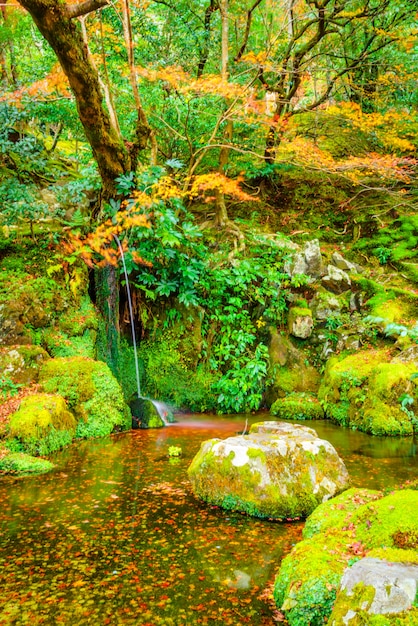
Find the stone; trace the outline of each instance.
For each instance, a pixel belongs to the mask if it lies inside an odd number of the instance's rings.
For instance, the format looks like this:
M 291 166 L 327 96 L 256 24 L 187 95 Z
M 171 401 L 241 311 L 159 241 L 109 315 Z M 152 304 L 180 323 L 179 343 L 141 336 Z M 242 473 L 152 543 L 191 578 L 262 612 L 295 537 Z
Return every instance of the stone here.
M 311 302 L 310 305 L 314 318 L 320 322 L 325 322 L 329 317 L 340 313 L 343 307 L 341 303 L 336 296 L 327 291 L 320 291 L 315 296 Z
M 12 348 L 10 347 L 0 348 L 0 371 L 8 375 L 13 382 L 20 383 L 29 384 L 33 382 L 37 382 L 40 367 L 46 360 L 50 358 L 47 352 L 39 346 L 29 345 L 17 345 Z
M 314 279 L 320 277 L 323 271 L 322 264 L 322 259 L 319 245 L 319 241 L 317 239 L 306 242 L 303 248 L 294 256 L 292 261 L 285 265 L 285 271 L 289 273 L 292 276 L 299 274 L 304 274 Z
M 357 562 L 353 566 L 346 569 L 343 575 L 340 587 L 329 622 L 330 626 L 357 624 L 359 611 L 374 615 L 394 615 L 409 610 L 413 605 L 418 588 L 418 566 L 404 563 L 396 563 L 380 559 L 366 557 Z
M 271 328 L 270 331 L 271 336 L 269 348 L 269 365 L 275 371 L 274 380 L 266 390 L 265 399 L 268 407 L 272 405 L 278 398 L 283 397 L 293 392 L 311 392 L 316 393 L 319 387 L 321 377 L 318 371 L 312 366 L 307 363 L 307 356 L 303 351 L 296 348 L 289 337 L 278 332 L 276 328 Z
M 313 326 L 312 312 L 307 308 L 293 307 L 289 309 L 288 318 L 288 329 L 290 334 L 298 338 L 308 338 L 312 334 Z
M 194 493 L 203 500 L 212 504 L 264 518 L 277 519 L 306 517 L 321 503 L 349 487 L 349 476 L 344 464 L 330 443 L 319 438 L 312 428 L 276 421 L 253 424 L 249 434 L 231 437 L 224 440 L 214 439 L 204 442 L 188 469 L 188 473 Z
M 333 252 L 331 259 L 331 263 L 337 268 L 346 272 L 357 272 L 355 264 L 350 262 L 346 259 L 338 252 Z
M 349 290 L 351 286 L 351 282 L 350 278 L 346 272 L 331 265 L 327 265 L 327 273 L 322 279 L 322 285 L 328 290 L 334 293 L 339 294 L 343 293 Z

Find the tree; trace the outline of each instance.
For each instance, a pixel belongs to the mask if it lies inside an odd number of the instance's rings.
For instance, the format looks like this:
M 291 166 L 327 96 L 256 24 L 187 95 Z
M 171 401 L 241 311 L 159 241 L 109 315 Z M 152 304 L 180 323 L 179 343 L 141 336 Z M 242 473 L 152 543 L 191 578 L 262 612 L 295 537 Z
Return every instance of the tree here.
M 124 173 L 135 170 L 138 151 L 145 149 L 151 131 L 141 106 L 139 104 L 135 139 L 128 148 L 103 103 L 103 96 L 98 74 L 84 41 L 78 18 L 107 5 L 107 0 L 86 0 L 78 4 L 69 4 L 61 3 L 56 0 L 23 0 L 19 3 L 28 10 L 41 33 L 51 46 L 55 53 L 68 80 L 75 97 L 79 116 L 87 138 L 92 148 L 94 157 L 97 163 L 103 185 L 101 199 L 106 200 L 117 195 L 115 179 Z

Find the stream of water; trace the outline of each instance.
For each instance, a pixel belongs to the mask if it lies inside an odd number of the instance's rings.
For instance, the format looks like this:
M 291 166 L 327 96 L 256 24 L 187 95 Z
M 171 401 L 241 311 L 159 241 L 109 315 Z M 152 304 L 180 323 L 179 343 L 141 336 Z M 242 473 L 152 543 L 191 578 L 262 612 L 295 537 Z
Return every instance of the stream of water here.
M 190 490 L 186 471 L 201 442 L 212 437 L 226 437 L 242 431 L 247 417 L 249 422 L 269 419 L 269 415 L 224 417 L 198 416 L 179 417 L 180 422 L 164 429 L 133 431 L 103 439 L 80 442 L 55 455 L 56 470 L 43 476 L 27 478 L 2 478 L 0 484 L 0 624 L 96 625 L 109 624 L 189 626 L 203 624 L 268 626 L 272 624 L 272 610 L 263 591 L 273 580 L 281 559 L 301 537 L 302 523 L 282 524 L 252 518 L 205 505 L 195 498 Z M 417 442 L 410 439 L 381 439 L 342 429 L 327 422 L 316 422 L 312 425 L 321 436 L 330 440 L 344 459 L 355 485 L 376 488 L 387 488 L 418 476 Z M 168 458 L 168 448 L 171 444 L 182 447 L 183 455 L 178 459 Z

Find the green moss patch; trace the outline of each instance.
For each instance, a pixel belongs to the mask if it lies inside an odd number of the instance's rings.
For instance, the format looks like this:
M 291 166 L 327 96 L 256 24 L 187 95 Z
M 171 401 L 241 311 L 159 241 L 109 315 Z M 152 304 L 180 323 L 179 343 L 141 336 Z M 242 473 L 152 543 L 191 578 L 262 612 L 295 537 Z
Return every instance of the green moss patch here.
M 76 437 L 84 438 L 105 436 L 115 431 L 126 430 L 131 427 L 131 414 L 129 408 L 125 403 L 120 386 L 105 363 L 84 358 L 74 357 L 52 359 L 43 366 L 40 373 L 40 382 L 46 392 L 59 394 L 65 398 L 71 411 L 77 420 Z
M 23 475 L 44 473 L 50 471 L 55 466 L 51 462 L 45 459 L 37 458 L 23 453 L 6 451 L 2 450 L 0 453 L 0 474 L 18 474 Z
M 271 406 L 270 411 L 273 415 L 277 416 L 282 419 L 299 420 L 324 419 L 324 412 L 322 406 L 313 394 L 299 393 L 292 393 L 284 398 L 280 398 Z

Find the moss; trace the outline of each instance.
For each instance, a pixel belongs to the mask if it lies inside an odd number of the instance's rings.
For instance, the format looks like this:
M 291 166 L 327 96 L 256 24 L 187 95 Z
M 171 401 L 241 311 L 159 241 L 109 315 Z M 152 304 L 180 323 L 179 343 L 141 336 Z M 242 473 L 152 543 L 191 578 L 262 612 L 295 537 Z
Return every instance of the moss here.
M 301 626 L 307 624 L 321 625 L 327 622 L 343 572 L 349 562 L 357 559 L 361 556 L 385 556 L 408 561 L 416 543 L 418 523 L 415 513 L 418 508 L 418 494 L 415 490 L 402 489 L 383 497 L 381 493 L 367 490 L 351 490 L 319 506 L 307 521 L 304 532 L 305 539 L 295 546 L 290 554 L 283 560 L 275 583 L 274 596 L 277 604 L 285 613 L 290 626 Z M 405 549 L 399 549 L 399 542 L 405 545 Z
M 18 410 L 10 417 L 9 434 L 6 444 L 12 447 L 17 447 L 22 451 L 37 456 L 46 455 L 67 445 L 72 441 L 76 428 L 76 421 L 73 416 L 68 410 L 64 398 L 45 394 L 35 394 L 23 399 Z
M 88 438 L 105 436 L 114 431 L 125 430 L 131 428 L 131 415 L 128 407 L 125 403 L 120 386 L 105 363 L 77 357 L 52 359 L 43 366 L 40 372 L 40 381 L 45 391 L 52 393 L 57 393 L 65 398 L 70 409 L 77 419 L 76 437 Z
M 214 439 L 204 443 L 187 471 L 196 495 L 206 501 L 223 507 L 236 509 L 258 517 L 277 519 L 306 517 L 324 498 L 329 497 L 328 484 L 322 483 L 325 477 L 335 485 L 335 490 L 340 490 L 346 486 L 339 458 L 330 456 L 323 445 L 316 452 L 308 453 L 299 442 L 285 442 L 282 437 L 270 432 L 249 435 L 238 441 L 227 439 L 224 443 Z M 239 463 L 234 463 L 234 449 L 239 451 Z M 306 461 L 312 453 L 313 464 Z
M 402 397 L 417 399 L 417 386 L 411 378 L 416 369 L 413 362 L 404 363 L 391 361 L 391 353 L 387 350 L 371 350 L 350 355 L 340 360 L 332 359 L 328 362 L 318 396 L 328 417 L 344 425 L 377 435 L 388 435 L 392 436 L 411 435 L 417 422 L 411 410 L 402 406 Z
M 286 397 L 278 400 L 270 407 L 270 412 L 282 419 L 299 420 L 324 419 L 324 412 L 322 406 L 314 395 L 303 393 L 293 393 Z
M 45 459 L 37 458 L 20 452 L 0 451 L 0 474 L 19 474 L 23 475 L 32 474 L 39 474 L 47 472 L 54 468 L 54 464 Z
M 348 524 L 352 516 L 353 512 L 366 503 L 377 499 L 382 496 L 382 492 L 365 489 L 351 488 L 335 497 L 331 500 L 319 505 L 309 517 L 303 530 L 303 538 L 309 538 L 317 534 L 322 533 L 339 525 L 343 522 Z

